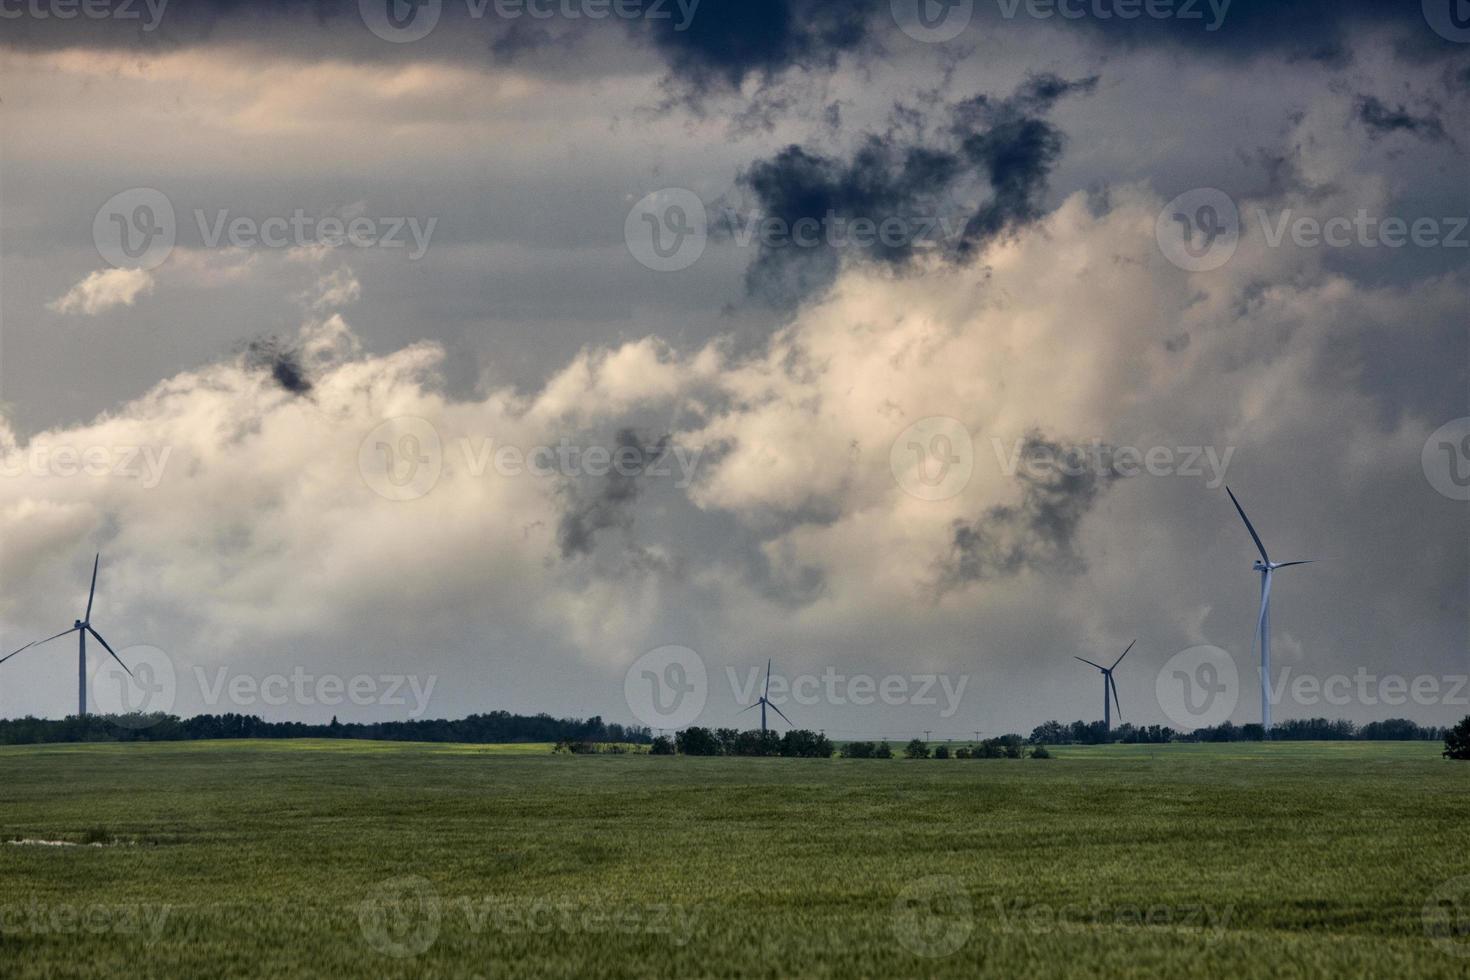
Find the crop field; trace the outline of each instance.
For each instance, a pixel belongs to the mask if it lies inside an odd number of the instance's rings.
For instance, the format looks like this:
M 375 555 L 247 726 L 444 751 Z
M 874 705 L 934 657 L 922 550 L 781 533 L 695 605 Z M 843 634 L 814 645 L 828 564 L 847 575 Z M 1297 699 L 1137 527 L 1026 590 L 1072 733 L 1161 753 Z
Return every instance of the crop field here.
M 549 746 L 477 746 L 315 741 L 265 741 L 0 747 L 0 929 L 0 974 L 9 977 L 223 976 L 596 977 L 806 976 L 1467 977 L 1470 968 L 1470 766 L 1441 760 L 1435 743 L 1299 743 L 1058 748 L 1052 760 L 831 760 L 552 755 Z

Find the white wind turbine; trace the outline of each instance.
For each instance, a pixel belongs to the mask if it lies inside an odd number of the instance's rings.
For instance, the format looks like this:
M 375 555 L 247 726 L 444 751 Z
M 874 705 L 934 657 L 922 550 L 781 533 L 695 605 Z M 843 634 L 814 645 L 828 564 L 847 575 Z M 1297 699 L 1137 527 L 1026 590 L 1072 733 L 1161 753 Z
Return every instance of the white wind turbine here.
M 1261 602 L 1256 635 L 1253 639 L 1253 647 L 1258 638 L 1261 651 L 1260 665 L 1262 722 L 1264 731 L 1268 736 L 1272 726 L 1270 702 L 1268 698 L 1270 662 L 1269 602 L 1273 575 L 1277 569 L 1314 562 L 1316 560 L 1302 560 L 1286 562 L 1272 562 L 1262 541 L 1236 498 L 1227 486 L 1227 493 L 1239 514 L 1258 549 L 1261 558 L 1251 566 L 1261 574 Z

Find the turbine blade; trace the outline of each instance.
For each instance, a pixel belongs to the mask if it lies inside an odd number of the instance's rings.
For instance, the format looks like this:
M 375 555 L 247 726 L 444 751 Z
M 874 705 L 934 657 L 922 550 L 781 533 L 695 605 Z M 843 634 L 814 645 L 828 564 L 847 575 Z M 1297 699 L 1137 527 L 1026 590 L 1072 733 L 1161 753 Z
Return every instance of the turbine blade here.
M 1133 647 L 1136 643 L 1136 639 L 1132 641 L 1119 657 L 1110 670 L 1115 668 L 1124 658 Z
M 107 650 L 118 663 L 128 674 L 130 678 L 134 676 L 131 670 L 121 660 L 116 653 L 107 642 L 96 630 L 89 626 L 85 627 Z
M 1116 683 L 1110 671 L 1108 675 L 1108 680 L 1112 693 L 1114 702 L 1117 712 L 1119 718 L 1122 719 L 1121 705 L 1118 696 Z
M 1300 560 L 1280 563 L 1275 567 L 1280 568 L 1311 563 L 1314 563 L 1319 560 Z
M 742 709 L 736 713 L 737 715 L 753 709 L 759 706 L 761 702 L 758 699 L 758 701 Z
M 771 659 L 768 657 L 768 668 L 763 696 L 764 697 L 768 697 L 771 672 Z
M 1269 564 L 1270 560 L 1266 550 L 1259 536 L 1239 503 L 1227 486 L 1227 493 L 1246 526 L 1260 553 L 1263 560 Z
M 770 708 L 783 718 L 789 724 L 793 724 L 787 716 L 776 706 L 773 703 L 767 702 Z
M 31 642 L 1 658 L 0 657 L 0 664 L 21 652 L 32 647 L 39 646 L 75 631 L 78 627 L 73 627 L 45 639 Z
M 94 567 L 86 610 L 83 620 L 89 622 L 95 593 L 95 588 L 99 562 L 100 564 L 100 551 L 94 558 Z
M 1101 665 L 1080 656 L 1074 656 L 1075 659 L 1095 667 L 1095 668 L 1105 671 L 1109 668 L 1105 668 Z

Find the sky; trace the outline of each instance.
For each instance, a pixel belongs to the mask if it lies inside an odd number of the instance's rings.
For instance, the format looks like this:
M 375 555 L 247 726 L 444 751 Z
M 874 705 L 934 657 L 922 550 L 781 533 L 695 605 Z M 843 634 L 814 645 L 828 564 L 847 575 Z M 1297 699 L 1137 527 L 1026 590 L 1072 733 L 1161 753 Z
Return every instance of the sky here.
M 1270 625 L 1274 718 L 1410 719 L 1443 726 L 1470 713 L 1470 229 L 1470 29 L 1453 4 L 1128 0 L 475 0 L 276 3 L 2 0 L 0 11 L 0 656 L 83 616 L 93 554 L 102 553 L 92 622 L 138 677 L 130 681 L 89 643 L 91 710 L 243 711 L 274 719 L 398 720 L 504 709 L 670 727 L 748 725 L 769 658 L 772 702 L 795 724 L 842 738 L 966 737 L 1102 716 L 1098 671 L 1136 640 L 1116 674 L 1121 721 L 1176 727 L 1260 721 L 1257 553 L 1224 488 L 1237 495 L 1274 561 L 1321 559 L 1274 575 Z M 76 711 L 74 635 L 0 663 L 0 717 Z

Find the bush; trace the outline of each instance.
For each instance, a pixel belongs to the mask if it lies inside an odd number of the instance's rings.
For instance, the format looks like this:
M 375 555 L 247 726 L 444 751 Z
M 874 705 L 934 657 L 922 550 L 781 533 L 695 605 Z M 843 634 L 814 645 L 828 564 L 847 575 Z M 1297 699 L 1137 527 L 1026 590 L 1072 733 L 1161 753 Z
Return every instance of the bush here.
M 873 758 L 876 754 L 876 748 L 873 742 L 857 741 L 844 743 L 839 754 L 844 758 Z
M 1470 760 L 1470 716 L 1467 716 L 1453 728 L 1448 730 L 1445 735 L 1445 748 L 1443 754 L 1446 758 L 1458 760 Z
M 914 738 L 908 744 L 905 749 L 905 758 L 912 759 L 928 759 L 930 754 L 928 746 L 922 739 Z
M 696 756 L 711 756 L 720 754 L 720 745 L 713 732 L 707 728 L 695 726 L 676 733 L 676 748 L 680 754 Z
M 832 745 L 825 735 L 816 733 L 809 730 L 794 729 L 786 732 L 781 741 L 780 754 L 787 757 L 816 758 L 830 758 L 832 754 Z
M 971 750 L 966 747 L 961 747 L 955 750 L 954 755 L 955 759 L 967 759 L 971 758 Z
M 1044 745 L 1037 745 L 1033 750 L 1031 754 L 1031 758 L 1040 759 L 1049 759 L 1053 757 Z
M 873 754 L 873 758 L 888 759 L 893 758 L 892 749 L 886 740 L 879 743 Z
M 673 741 L 666 736 L 660 735 L 655 738 L 651 744 L 650 749 L 650 754 L 655 755 L 675 755 L 675 745 Z
M 950 758 L 950 751 L 947 745 L 938 745 L 933 752 L 933 757 L 937 759 L 946 759 Z

